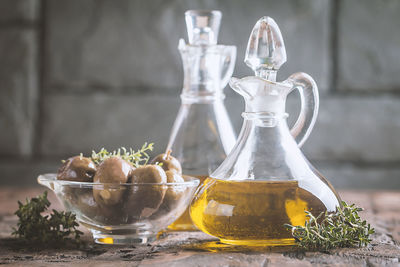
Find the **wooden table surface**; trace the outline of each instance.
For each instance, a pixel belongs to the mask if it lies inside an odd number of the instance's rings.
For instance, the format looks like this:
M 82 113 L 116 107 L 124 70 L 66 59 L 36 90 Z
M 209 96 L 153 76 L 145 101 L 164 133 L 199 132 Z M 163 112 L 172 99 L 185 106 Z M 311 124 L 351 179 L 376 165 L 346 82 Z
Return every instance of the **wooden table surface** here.
M 91 266 L 108 266 L 112 264 L 116 266 L 284 266 L 288 265 L 301 266 L 327 265 L 332 266 L 400 266 L 400 191 L 340 191 L 341 198 L 349 203 L 355 203 L 366 210 L 360 214 L 375 227 L 376 232 L 373 236 L 373 241 L 371 245 L 365 248 L 357 249 L 339 249 L 333 250 L 328 253 L 314 252 L 301 252 L 291 248 L 266 248 L 255 250 L 221 245 L 213 238 L 200 232 L 172 232 L 164 234 L 161 239 L 151 244 L 143 246 L 107 246 L 94 244 L 89 234 L 86 230 L 84 237 L 88 244 L 84 249 L 51 249 L 34 252 L 31 248 L 12 245 L 14 240 L 10 236 L 12 227 L 16 225 L 17 219 L 13 214 L 17 207 L 17 200 L 23 200 L 28 197 L 32 197 L 44 192 L 42 188 L 23 189 L 11 188 L 0 188 L 0 264 L 10 264 L 18 266 L 32 265 L 37 266 L 49 265 L 66 266 L 74 265 Z M 51 192 L 49 197 L 53 208 L 62 209 Z

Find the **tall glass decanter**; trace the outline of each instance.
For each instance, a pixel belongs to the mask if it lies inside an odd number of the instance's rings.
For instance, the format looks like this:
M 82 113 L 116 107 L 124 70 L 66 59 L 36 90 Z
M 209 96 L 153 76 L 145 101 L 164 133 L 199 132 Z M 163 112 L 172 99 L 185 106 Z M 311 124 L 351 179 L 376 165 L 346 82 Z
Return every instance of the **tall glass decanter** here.
M 182 57 L 184 73 L 184 84 L 181 96 L 181 106 L 172 129 L 167 150 L 171 150 L 173 155 L 182 163 L 183 174 L 199 177 L 202 181 L 219 166 L 233 147 L 236 140 L 233 128 L 224 105 L 224 97 L 223 90 L 231 77 L 234 68 L 236 56 L 236 46 L 216 45 L 222 13 L 218 11 L 189 10 L 185 14 L 189 43 L 187 44 L 181 38 L 178 48 Z M 196 230 L 190 218 L 188 210 L 168 228 L 175 230 Z
M 250 36 L 244 62 L 255 71 L 255 76 L 240 79 L 232 78 L 229 85 L 245 99 L 245 110 L 242 114 L 244 122 L 236 144 L 226 159 L 199 188 L 191 204 L 190 211 L 191 217 L 196 226 L 206 233 L 219 238 L 222 242 L 230 244 L 260 246 L 288 245 L 295 244 L 290 232 L 284 228 L 284 224 L 304 225 L 306 220 L 305 209 L 317 215 L 325 211 L 335 211 L 340 204 L 340 198 L 330 184 L 306 159 L 299 148 L 309 136 L 317 116 L 319 99 L 317 85 L 311 77 L 304 73 L 295 73 L 283 82 L 276 82 L 276 72 L 286 60 L 286 52 L 280 30 L 274 20 L 268 17 L 263 17 L 256 24 Z M 295 89 L 299 90 L 301 102 L 300 116 L 291 130 L 286 121 L 285 104 L 287 95 Z

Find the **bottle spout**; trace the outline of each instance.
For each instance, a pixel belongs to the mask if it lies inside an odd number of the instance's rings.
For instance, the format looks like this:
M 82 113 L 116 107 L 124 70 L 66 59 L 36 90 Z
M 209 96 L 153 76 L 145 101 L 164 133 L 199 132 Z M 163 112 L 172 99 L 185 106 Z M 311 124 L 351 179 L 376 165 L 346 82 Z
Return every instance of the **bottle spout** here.
M 240 79 L 233 77 L 229 80 L 229 84 L 231 88 L 246 99 L 246 100 L 254 98 L 251 92 L 252 91 L 246 91 L 247 87 L 248 87 L 252 88 L 245 82 L 244 82 Z
M 185 17 L 188 35 L 189 45 L 215 45 L 217 44 L 220 25 L 222 14 L 220 11 L 214 10 L 189 10 L 185 12 Z
M 243 97 L 245 101 L 245 112 L 266 112 L 276 114 L 276 115 L 285 113 L 285 104 L 287 95 L 291 88 L 288 85 L 274 82 L 268 81 L 259 77 L 252 76 L 239 79 L 235 78 L 231 78 L 229 84 L 231 88 Z
M 276 71 L 287 61 L 286 52 L 284 43 L 280 29 L 274 20 L 267 16 L 265 16 L 257 21 L 250 35 L 245 56 L 244 62 L 254 71 L 256 76 L 272 81 L 276 81 Z

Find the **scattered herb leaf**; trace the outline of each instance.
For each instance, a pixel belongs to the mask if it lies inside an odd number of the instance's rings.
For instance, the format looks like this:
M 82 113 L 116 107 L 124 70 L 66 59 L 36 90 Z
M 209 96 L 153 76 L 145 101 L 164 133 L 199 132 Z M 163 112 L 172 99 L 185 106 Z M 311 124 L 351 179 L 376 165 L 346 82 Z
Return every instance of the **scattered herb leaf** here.
M 53 209 L 51 214 L 43 216 L 41 213 L 47 210 L 50 205 L 51 204 L 47 198 L 47 190 L 42 195 L 29 200 L 27 199 L 25 204 L 18 201 L 19 209 L 14 213 L 18 216 L 19 220 L 17 225 L 18 229 L 13 228 L 13 235 L 30 244 L 46 247 L 59 247 L 69 242 L 70 242 L 80 247 L 81 242 L 80 237 L 83 233 L 75 228 L 80 225 L 76 222 L 76 215 L 70 212 L 59 212 Z
M 366 221 L 361 219 L 358 213 L 364 209 L 356 207 L 354 204 L 350 205 L 343 201 L 342 206 L 337 208 L 336 212 L 332 213 L 322 213 L 315 217 L 308 211 L 306 211 L 308 219 L 305 223 L 305 226 L 293 226 L 289 224 L 283 225 L 290 230 L 297 243 L 300 248 L 308 250 L 324 250 L 324 251 L 335 248 L 352 247 L 361 247 L 365 246 L 371 242 L 370 235 L 374 233 L 375 231 Z

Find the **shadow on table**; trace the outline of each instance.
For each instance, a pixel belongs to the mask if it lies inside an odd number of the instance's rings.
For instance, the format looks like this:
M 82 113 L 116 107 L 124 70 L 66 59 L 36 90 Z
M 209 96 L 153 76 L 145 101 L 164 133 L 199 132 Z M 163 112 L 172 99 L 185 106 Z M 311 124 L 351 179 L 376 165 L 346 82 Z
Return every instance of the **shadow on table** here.
M 208 242 L 194 243 L 181 246 L 183 249 L 191 251 L 204 252 L 213 252 L 217 253 L 226 252 L 270 252 L 283 253 L 288 252 L 286 253 L 294 252 L 297 254 L 302 253 L 297 247 L 293 246 L 254 246 L 241 246 L 225 244 L 218 241 L 206 241 Z

